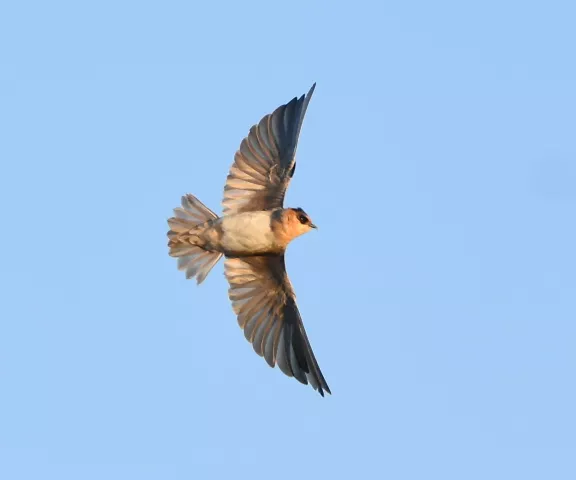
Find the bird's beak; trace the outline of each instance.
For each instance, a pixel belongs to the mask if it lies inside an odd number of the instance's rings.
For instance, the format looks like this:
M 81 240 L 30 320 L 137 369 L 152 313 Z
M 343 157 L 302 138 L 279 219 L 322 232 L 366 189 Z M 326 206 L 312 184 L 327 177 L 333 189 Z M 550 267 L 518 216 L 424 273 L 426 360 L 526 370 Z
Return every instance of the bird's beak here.
M 310 226 L 311 228 L 318 229 L 318 228 L 315 224 L 311 223 Z

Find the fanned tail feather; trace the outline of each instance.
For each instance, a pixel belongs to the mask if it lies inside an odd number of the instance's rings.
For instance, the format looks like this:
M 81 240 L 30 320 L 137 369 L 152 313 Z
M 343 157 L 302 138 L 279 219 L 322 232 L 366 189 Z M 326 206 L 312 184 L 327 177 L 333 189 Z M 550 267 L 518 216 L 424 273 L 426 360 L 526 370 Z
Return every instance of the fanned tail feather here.
M 205 250 L 193 242 L 195 237 L 193 230 L 198 226 L 217 218 L 217 215 L 190 193 L 182 197 L 182 206 L 174 209 L 175 216 L 167 220 L 170 227 L 168 232 L 170 256 L 178 258 L 178 269 L 185 272 L 188 279 L 195 277 L 198 284 L 203 282 L 211 270 L 221 257 L 222 253 Z
M 195 277 L 198 284 L 202 283 L 216 263 L 218 262 L 222 255 L 221 253 L 207 251 L 197 246 L 190 246 L 185 249 L 171 249 L 170 255 L 178 258 L 178 269 L 185 272 L 187 280 Z

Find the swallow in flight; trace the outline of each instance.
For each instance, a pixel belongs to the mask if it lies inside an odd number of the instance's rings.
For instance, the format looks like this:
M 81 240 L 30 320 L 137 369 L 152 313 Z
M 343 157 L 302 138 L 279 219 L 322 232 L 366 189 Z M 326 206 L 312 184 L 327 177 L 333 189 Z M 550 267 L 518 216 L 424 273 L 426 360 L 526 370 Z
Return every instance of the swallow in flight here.
M 241 328 L 258 355 L 263 356 L 271 368 L 277 364 L 282 372 L 304 384 L 309 384 L 323 396 L 325 392 L 331 393 L 311 348 L 297 305 L 294 291 L 285 269 L 285 250 L 292 240 L 316 228 L 308 214 L 300 208 L 283 208 L 284 196 L 295 170 L 295 155 L 300 131 L 307 108 L 315 87 L 315 83 L 307 94 L 293 99 L 262 118 L 242 141 L 228 175 L 224 191 L 223 214 L 220 218 L 190 193 L 182 197 L 182 207 L 174 208 L 175 216 L 168 220 L 169 255 L 178 259 L 178 268 L 186 273 L 186 278 L 195 278 L 199 285 L 221 257 L 225 256 L 225 274 L 230 286 L 229 297 Z

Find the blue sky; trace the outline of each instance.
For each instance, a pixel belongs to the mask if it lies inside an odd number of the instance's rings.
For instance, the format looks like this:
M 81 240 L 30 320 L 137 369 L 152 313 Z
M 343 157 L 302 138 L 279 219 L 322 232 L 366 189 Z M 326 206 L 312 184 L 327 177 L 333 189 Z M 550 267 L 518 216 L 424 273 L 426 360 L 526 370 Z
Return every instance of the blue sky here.
M 576 78 L 574 2 L 364 2 L 293 2 L 5 2 L 0 9 L 0 209 L 2 220 L 0 243 L 0 477 L 8 479 L 354 478 L 429 479 L 576 479 L 576 252 Z M 333 395 L 325 398 L 268 367 L 244 339 L 229 304 L 220 264 L 201 287 L 185 280 L 166 251 L 166 220 L 184 192 L 191 192 L 219 212 L 224 180 L 239 143 L 253 123 L 282 103 L 306 92 L 315 80 L 318 84 L 302 130 L 297 169 L 286 204 L 306 208 L 320 229 L 295 241 L 287 253 L 287 266 L 309 336 Z

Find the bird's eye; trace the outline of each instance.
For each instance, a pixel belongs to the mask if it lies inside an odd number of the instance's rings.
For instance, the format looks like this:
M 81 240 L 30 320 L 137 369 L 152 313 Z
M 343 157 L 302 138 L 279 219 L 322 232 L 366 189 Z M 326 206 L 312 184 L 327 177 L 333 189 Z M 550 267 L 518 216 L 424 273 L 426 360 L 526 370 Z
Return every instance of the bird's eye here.
M 298 218 L 300 222 L 300 223 L 305 224 L 309 221 L 308 220 L 306 216 L 302 215 L 301 214 Z

